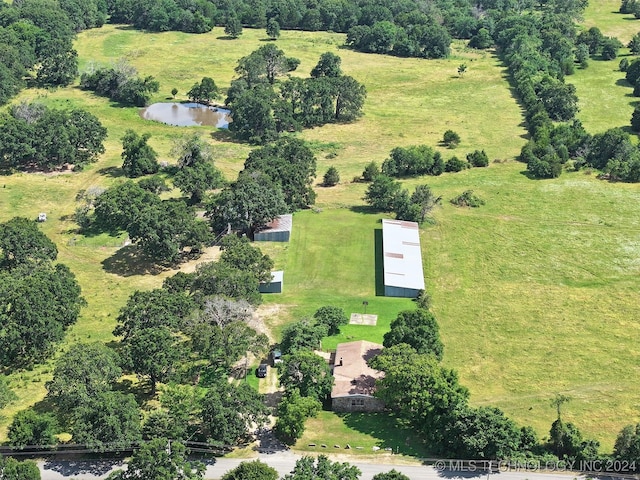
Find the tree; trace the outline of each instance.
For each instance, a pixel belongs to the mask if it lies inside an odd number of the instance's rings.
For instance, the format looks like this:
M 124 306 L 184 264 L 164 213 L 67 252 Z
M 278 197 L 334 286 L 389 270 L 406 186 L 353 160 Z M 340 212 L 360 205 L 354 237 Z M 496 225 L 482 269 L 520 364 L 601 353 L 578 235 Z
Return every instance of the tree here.
M 309 349 L 314 349 L 319 348 L 322 338 L 328 334 L 328 329 L 327 325 L 317 323 L 309 319 L 303 319 L 297 322 L 291 323 L 285 326 L 282 333 L 282 339 L 280 345 L 282 352 L 286 354 L 290 353 L 294 353 L 300 350 Z
M 286 137 L 278 140 L 274 143 L 252 151 L 245 162 L 245 171 L 260 171 L 268 175 L 274 183 L 281 187 L 285 197 L 285 202 L 290 210 L 302 209 L 314 204 L 316 195 L 312 188 L 312 184 L 316 174 L 316 158 L 307 144 L 302 140 L 291 137 Z
M 220 171 L 211 163 L 201 162 L 191 166 L 181 168 L 176 174 L 173 180 L 174 185 L 183 193 L 190 196 L 189 203 L 193 205 L 202 202 L 206 192 L 220 187 L 224 184 L 224 180 Z
M 100 392 L 111 389 L 112 385 L 121 376 L 122 372 L 118 364 L 119 358 L 115 352 L 104 345 L 98 342 L 87 344 L 75 344 L 56 361 L 52 380 L 46 384 L 49 398 L 53 399 L 61 412 L 68 413 L 81 404 L 87 402 Z
M 40 470 L 36 462 L 32 460 L 19 461 L 11 457 L 0 456 L 0 478 L 11 480 L 41 480 Z
M 102 451 L 123 449 L 128 448 L 134 443 L 141 440 L 140 411 L 133 395 L 114 391 L 102 391 L 88 401 L 78 406 L 72 413 L 73 421 L 71 431 L 74 443 L 86 444 L 89 448 L 96 448 Z
M 171 94 L 174 99 L 178 92 L 178 89 L 175 87 L 173 87 L 171 91 Z
M 311 397 L 302 397 L 297 389 L 293 389 L 284 396 L 277 408 L 277 420 L 274 429 L 276 436 L 282 441 L 289 445 L 293 445 L 303 434 L 306 419 L 310 417 L 315 417 L 322 407 L 320 402 L 316 399 Z
M 331 166 L 326 172 L 323 177 L 323 185 L 329 187 L 337 185 L 339 183 L 340 179 L 339 173 L 335 167 Z
M 140 136 L 134 131 L 129 128 L 122 139 L 123 143 L 123 151 L 121 155 L 123 159 L 123 163 L 122 168 L 128 178 L 135 178 L 144 175 L 157 173 L 159 169 L 159 165 L 157 161 L 157 154 L 154 150 L 147 142 L 151 135 L 147 133 Z
M 184 356 L 183 346 L 184 340 L 178 333 L 181 327 L 182 320 L 193 308 L 192 300 L 182 293 L 172 293 L 162 288 L 150 291 L 142 292 L 137 291 L 129 299 L 126 305 L 122 309 L 117 319 L 118 325 L 114 331 L 114 335 L 122 336 L 122 354 L 124 363 L 126 367 L 138 374 L 149 378 L 151 394 L 155 395 L 157 382 L 166 380 L 169 376 L 178 360 Z
M 618 54 L 618 50 L 624 46 L 617 38 L 611 37 L 605 37 L 601 43 L 601 55 L 604 60 L 612 60 L 616 58 Z
M 494 43 L 489 31 L 485 28 L 480 28 L 476 34 L 469 39 L 469 47 L 479 49 L 486 49 L 491 47 Z
M 268 36 L 271 40 L 276 40 L 280 35 L 280 25 L 276 19 L 274 18 L 270 18 L 267 23 L 266 28 L 266 32 Z
M 315 312 L 313 317 L 319 325 L 323 325 L 327 327 L 327 335 L 335 335 L 340 333 L 340 326 L 348 324 L 349 320 L 342 308 L 332 306 L 325 306 L 320 308 Z
M 129 225 L 133 223 L 140 214 L 147 209 L 158 207 L 161 203 L 161 199 L 157 195 L 142 188 L 137 184 L 132 181 L 128 181 L 110 188 L 98 195 L 94 202 L 94 222 L 97 227 L 112 232 L 119 232 L 128 229 Z
M 368 163 L 365 168 L 362 175 L 362 179 L 366 182 L 369 182 L 374 180 L 380 173 L 380 171 L 376 163 L 372 161 L 372 162 Z
M 322 54 L 316 66 L 311 70 L 311 78 L 328 77 L 336 78 L 341 76 L 342 72 L 340 67 L 341 63 L 341 58 L 330 51 Z
M 249 240 L 245 237 L 240 237 L 232 235 L 228 235 L 223 238 L 220 243 L 221 247 L 221 253 L 219 262 L 234 268 L 252 273 L 258 282 L 266 282 L 271 280 L 271 272 L 274 266 L 273 260 L 267 255 L 263 254 L 259 248 L 253 246 Z
M 245 382 L 236 386 L 227 382 L 226 377 L 217 381 L 210 387 L 201 404 L 203 426 L 210 443 L 222 445 L 240 445 L 248 440 L 252 429 L 261 427 L 267 423 L 269 410 L 265 405 L 263 396 Z
M 253 238 L 254 233 L 288 210 L 281 187 L 273 182 L 269 176 L 259 171 L 253 172 L 241 172 L 236 181 L 211 198 L 206 205 L 206 216 L 210 218 L 212 225 L 216 231 L 224 231 L 229 227 L 233 230 L 244 233 Z
M 472 408 L 466 407 L 457 412 L 455 421 L 452 427 L 448 432 L 449 445 L 447 446 L 448 454 L 455 457 L 475 459 L 494 459 L 511 458 L 520 451 L 521 432 L 512 420 L 508 419 L 503 412 L 496 408 L 488 407 Z
M 336 78 L 333 82 L 336 93 L 335 108 L 335 120 L 340 121 L 349 122 L 354 120 L 362 115 L 362 110 L 366 96 L 366 89 L 364 85 L 359 83 L 353 77 L 347 76 L 341 76 Z
M 635 105 L 633 113 L 631 119 L 631 128 L 632 128 L 634 132 L 640 132 L 640 105 Z
M 57 258 L 58 251 L 56 245 L 44 234 L 39 230 L 35 221 L 22 217 L 16 217 L 6 222 L 0 224 L 0 268 L 5 269 L 11 269 L 24 264 L 29 264 L 36 265 L 53 261 Z
M 444 347 L 440 338 L 438 325 L 436 320 L 432 313 L 427 310 L 421 309 L 416 310 L 402 311 L 398 315 L 391 323 L 389 332 L 384 335 L 384 341 L 383 345 L 388 348 L 400 344 L 407 344 L 411 346 L 420 354 L 430 354 L 435 356 L 438 360 L 442 359 Z
M 249 462 L 249 461 L 241 462 L 238 466 L 224 475 L 221 480 L 276 480 L 279 478 L 278 473 L 275 469 L 264 463 L 258 460 Z
M 13 391 L 9 386 L 7 381 L 5 377 L 0 376 L 0 411 L 6 406 L 17 399 L 17 397 Z
M 411 204 L 415 206 L 417 214 L 415 221 L 419 223 L 424 222 L 435 206 L 441 203 L 441 197 L 436 197 L 436 196 L 428 185 L 418 185 L 410 198 Z
M 430 354 L 419 354 L 407 344 L 398 344 L 383 350 L 381 354 L 368 361 L 371 367 L 385 372 L 384 378 L 377 381 L 377 389 L 375 395 L 384 401 L 387 407 L 394 411 L 407 422 L 435 448 L 444 448 L 447 440 L 447 430 L 455 421 L 457 411 L 467 405 L 469 394 L 467 389 L 459 384 L 456 372 L 441 366 L 436 357 Z
M 178 261 L 186 248 L 192 256 L 201 251 L 203 247 L 211 241 L 212 237 L 206 223 L 196 218 L 195 210 L 180 199 L 168 199 L 155 206 L 142 210 L 128 226 L 127 231 L 131 240 L 136 243 L 147 256 L 155 261 L 167 264 Z
M 193 102 L 207 104 L 213 99 L 218 98 L 219 94 L 219 91 L 213 79 L 209 77 L 203 77 L 200 83 L 195 83 L 187 93 L 188 98 Z
M 319 401 L 323 401 L 330 392 L 333 384 L 333 378 L 329 367 L 323 358 L 308 350 L 299 350 L 283 357 L 283 364 L 280 368 L 281 372 L 279 378 L 280 383 L 287 390 L 298 389 L 301 396 L 314 398 Z
M 457 71 L 459 77 L 463 77 L 467 70 L 467 65 L 463 63 L 458 66 Z
M 141 444 L 140 448 L 135 451 L 125 470 L 117 470 L 109 475 L 108 480 L 196 480 L 204 478 L 205 466 L 199 462 L 190 462 L 187 458 L 189 451 L 182 443 L 164 438 L 157 438 Z
M 446 130 L 443 136 L 443 143 L 449 148 L 454 148 L 458 146 L 461 140 L 459 134 L 458 134 L 452 130 Z
M 266 80 L 269 84 L 273 85 L 277 77 L 289 71 L 289 66 L 284 52 L 271 42 L 262 46 L 247 56 L 240 59 L 235 70 L 238 75 L 247 82 L 250 89 L 256 84 Z
M 372 207 L 377 210 L 384 211 L 392 211 L 394 208 L 397 196 L 401 189 L 401 184 L 390 177 L 382 174 L 375 177 L 365 193 L 364 200 Z
M 407 476 L 393 469 L 391 471 L 383 473 L 379 473 L 375 475 L 372 480 L 411 480 Z
M 16 268 L 8 272 L 0 270 L 0 305 L 9 306 L 0 312 L 0 323 L 3 333 L 0 337 L 0 364 L 6 366 L 28 366 L 37 361 L 47 358 L 52 352 L 54 345 L 61 341 L 67 328 L 76 322 L 81 308 L 85 303 L 75 277 L 64 264 L 44 265 L 35 268 L 27 266 Z
M 319 455 L 317 458 L 309 456 L 305 456 L 297 460 L 293 471 L 285 476 L 282 480 L 319 480 L 327 478 L 333 478 L 343 480 L 358 480 L 361 472 L 358 468 L 347 463 L 332 462 L 324 455 Z
M 224 33 L 234 39 L 239 37 L 242 33 L 242 25 L 240 21 L 236 15 L 228 15 L 226 19 L 225 24 Z
M 462 160 L 455 156 L 453 156 L 445 162 L 445 172 L 457 172 L 461 171 L 470 167 L 469 162 L 465 160 Z
M 628 425 L 621 430 L 616 439 L 613 453 L 615 458 L 632 462 L 637 462 L 640 458 L 640 424 Z
M 273 117 L 273 107 L 275 99 L 275 93 L 271 87 L 267 85 L 260 85 L 255 88 L 244 90 L 227 103 L 229 107 L 233 112 L 233 121 L 229 125 L 229 130 L 235 133 L 241 139 L 246 140 L 252 143 L 263 144 L 275 139 L 278 133 L 276 129 L 276 123 Z
M 51 414 L 47 413 L 38 413 L 31 409 L 19 411 L 13 419 L 7 433 L 10 445 L 14 447 L 21 448 L 28 446 L 42 446 L 42 447 L 55 445 L 57 442 L 54 436 L 58 427 L 55 417 Z
M 474 167 L 487 167 L 489 163 L 489 159 L 484 150 L 476 150 L 468 154 L 466 158 L 469 163 Z

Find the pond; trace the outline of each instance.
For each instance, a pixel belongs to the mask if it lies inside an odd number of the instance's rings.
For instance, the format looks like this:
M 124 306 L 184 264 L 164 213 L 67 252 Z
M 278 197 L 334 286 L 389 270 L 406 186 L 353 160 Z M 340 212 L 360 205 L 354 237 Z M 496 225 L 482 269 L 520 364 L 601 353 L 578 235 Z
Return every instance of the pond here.
M 177 103 L 157 103 L 140 110 L 140 115 L 143 119 L 156 121 L 175 126 L 214 126 L 218 128 L 228 128 L 228 124 L 232 121 L 230 115 L 230 110 L 218 107 L 208 106 L 197 103 Z

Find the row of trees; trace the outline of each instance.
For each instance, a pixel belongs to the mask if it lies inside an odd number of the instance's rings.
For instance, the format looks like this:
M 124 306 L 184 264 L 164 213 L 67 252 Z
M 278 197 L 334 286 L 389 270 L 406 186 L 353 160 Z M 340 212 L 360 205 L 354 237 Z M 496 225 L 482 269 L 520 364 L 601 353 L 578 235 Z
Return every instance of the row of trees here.
M 586 460 L 597 458 L 598 442 L 584 439 L 573 424 L 563 422 L 559 409 L 568 397 L 557 397 L 558 417 L 551 427 L 548 444 L 540 444 L 533 429 L 529 427 L 519 428 L 498 409 L 491 407 L 472 407 L 468 405 L 469 393 L 465 387 L 459 384 L 456 372 L 441 366 L 443 346 L 439 336 L 437 320 L 428 310 L 420 308 L 414 311 L 401 312 L 384 338 L 384 351 L 369 362 L 372 367 L 385 372 L 385 376 L 377 381 L 376 395 L 403 420 L 407 422 L 435 453 L 451 458 L 492 459 L 557 458 L 561 459 Z
M 294 131 L 333 122 L 346 122 L 353 121 L 361 115 L 366 95 L 365 87 L 350 76 L 343 75 L 340 69 L 340 58 L 332 53 L 324 53 L 308 79 L 289 77 L 283 81 L 277 81 L 277 78 L 298 67 L 299 60 L 286 57 L 284 53 L 273 44 L 267 44 L 239 60 L 236 70 L 238 77 L 232 81 L 225 103 L 233 112 L 233 121 L 228 128 L 240 138 L 255 143 L 265 143 L 276 138 L 280 133 Z
M 7 113 L 0 117 L 0 168 L 7 170 L 19 169 L 24 170 L 33 168 L 48 170 L 55 169 L 71 163 L 78 170 L 89 163 L 93 163 L 104 150 L 103 143 L 107 135 L 107 131 L 96 117 L 87 111 L 79 109 L 66 110 L 52 109 L 38 103 L 22 103 L 11 106 Z
M 68 327 L 74 324 L 84 303 L 79 286 L 73 273 L 63 264 L 55 262 L 58 251 L 56 245 L 38 229 L 35 221 L 24 218 L 16 217 L 0 225 L 0 305 L 4 305 L 0 313 L 0 323 L 2 330 L 0 337 L 0 366 L 4 369 L 30 366 L 49 357 L 58 343 L 62 340 Z M 3 387 L 0 394 L 0 407 L 11 399 L 12 395 Z
M 86 72 L 81 75 L 80 84 L 82 89 L 94 91 L 97 95 L 105 96 L 124 105 L 129 105 L 142 107 L 146 105 L 150 99 L 152 94 L 158 91 L 159 87 L 159 82 L 155 80 L 151 75 L 143 78 L 137 76 L 137 70 L 125 61 L 121 59 L 114 66 L 97 68 L 91 71 Z
M 6 103 L 31 81 L 40 87 L 65 86 L 71 83 L 76 76 L 78 67 L 77 54 L 72 45 L 76 26 L 60 4 L 77 3 L 71 0 L 59 3 L 46 0 L 25 0 L 11 3 L 4 2 L 0 3 L 0 105 Z
M 426 175 L 438 176 L 444 172 L 456 172 L 473 167 L 486 167 L 489 163 L 488 155 L 482 150 L 477 150 L 468 154 L 465 161 L 453 156 L 445 162 L 441 153 L 426 145 L 418 145 L 407 147 L 397 147 L 392 150 L 389 157 L 383 162 L 381 170 L 383 174 L 392 177 L 408 177 Z

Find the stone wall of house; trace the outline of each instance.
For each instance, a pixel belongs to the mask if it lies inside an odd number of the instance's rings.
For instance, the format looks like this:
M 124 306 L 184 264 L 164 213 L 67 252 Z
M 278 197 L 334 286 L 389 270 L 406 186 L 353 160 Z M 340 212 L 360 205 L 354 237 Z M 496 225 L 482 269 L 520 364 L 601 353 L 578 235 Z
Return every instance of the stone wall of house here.
M 384 410 L 384 402 L 377 398 L 365 395 L 352 395 L 354 396 L 349 396 L 334 398 L 332 400 L 332 410 L 336 412 L 378 412 Z

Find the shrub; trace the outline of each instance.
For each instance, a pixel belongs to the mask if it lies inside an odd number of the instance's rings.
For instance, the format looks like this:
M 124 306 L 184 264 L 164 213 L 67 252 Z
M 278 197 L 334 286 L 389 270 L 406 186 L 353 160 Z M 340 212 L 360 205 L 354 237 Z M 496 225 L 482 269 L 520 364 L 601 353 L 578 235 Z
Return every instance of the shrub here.
M 475 151 L 467 155 L 467 159 L 470 164 L 474 167 L 487 167 L 489 163 L 488 157 L 484 150 L 480 151 L 481 150 L 475 150 Z
M 457 172 L 461 171 L 470 167 L 469 162 L 462 160 L 455 156 L 453 156 L 445 162 L 445 172 Z
M 367 165 L 364 170 L 362 175 L 362 179 L 366 182 L 371 182 L 374 178 L 380 174 L 380 171 L 376 163 L 372 161 L 368 164 Z
M 459 135 L 455 132 L 451 130 L 448 130 L 444 133 L 443 138 L 443 142 L 448 148 L 452 148 L 452 149 L 458 146 L 461 140 Z
M 474 194 L 472 190 L 467 190 L 450 201 L 453 205 L 464 207 L 472 207 L 476 208 L 481 206 L 485 204 L 484 200 Z
M 339 173 L 335 167 L 330 166 L 324 175 L 323 180 L 323 185 L 327 187 L 334 186 L 338 184 L 340 180 Z

